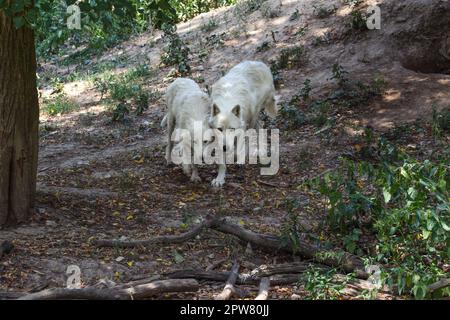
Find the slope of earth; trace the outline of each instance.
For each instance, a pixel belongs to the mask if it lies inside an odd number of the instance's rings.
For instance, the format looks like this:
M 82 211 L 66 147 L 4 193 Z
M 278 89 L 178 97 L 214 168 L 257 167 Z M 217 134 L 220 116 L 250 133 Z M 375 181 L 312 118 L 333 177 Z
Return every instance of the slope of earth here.
M 336 166 L 341 155 L 355 154 L 365 127 L 371 126 L 377 134 L 394 135 L 406 147 L 425 154 L 439 147 L 431 136 L 429 126 L 424 122 L 422 131 L 397 131 L 420 118 L 424 120 L 431 116 L 433 104 L 439 109 L 450 104 L 450 5 L 448 1 L 381 1 L 382 30 L 365 30 L 358 26 L 358 15 L 351 12 L 363 12 L 378 1 L 363 1 L 355 7 L 339 1 L 287 1 L 261 1 L 257 9 L 241 6 L 218 9 L 178 25 L 178 33 L 190 49 L 191 76 L 206 88 L 241 60 L 261 60 L 271 65 L 277 75 L 279 105 L 295 104 L 296 98 L 309 78 L 311 90 L 307 99 L 317 101 L 329 96 L 342 94 L 339 80 L 372 83 L 376 80 L 383 85 L 374 96 L 362 96 L 353 107 L 319 111 L 314 120 L 291 126 L 292 119 L 282 111 L 276 121 L 266 121 L 266 128 L 280 128 L 280 170 L 276 176 L 259 176 L 259 166 L 231 166 L 224 189 L 214 190 L 209 186 L 218 168 L 204 165 L 200 170 L 203 183 L 192 184 L 177 166 L 167 166 L 164 159 L 165 131 L 158 126 L 165 112 L 163 93 L 176 74 L 174 67 L 161 65 L 161 54 L 167 44 L 159 31 L 149 32 L 132 38 L 100 56 L 66 66 L 61 62 L 69 57 L 53 59 L 40 65 L 41 93 L 44 104 L 55 94 L 49 79 L 60 78 L 64 85 L 62 91 L 78 108 L 71 112 L 53 115 L 42 111 L 37 212 L 31 224 L 0 232 L 0 240 L 12 241 L 16 249 L 0 261 L 1 290 L 29 291 L 65 286 L 67 265 L 77 265 L 81 268 L 83 285 L 92 285 L 103 279 L 122 282 L 177 269 L 204 269 L 223 260 L 218 269 L 229 271 L 233 257 L 244 254 L 246 248 L 232 238 L 211 231 L 184 244 L 132 249 L 99 249 L 92 245 L 92 239 L 115 238 L 141 239 L 156 235 L 181 233 L 210 213 L 221 214 L 252 230 L 279 235 L 294 216 L 310 239 L 328 239 L 338 246 L 343 243 L 316 228 L 326 215 L 325 207 L 300 186 L 305 180 Z M 122 74 L 140 65 L 147 65 L 152 71 L 143 78 L 145 91 L 151 92 L 150 107 L 140 116 L 129 114 L 123 122 L 111 121 L 111 109 L 92 80 L 105 73 Z M 242 271 L 248 271 L 257 266 L 299 259 L 290 256 L 264 254 L 256 250 L 246 255 Z M 299 284 L 272 288 L 270 298 L 281 299 L 306 295 L 301 280 Z M 203 290 L 195 294 L 160 297 L 205 299 L 220 291 L 223 285 L 206 283 Z M 257 287 L 250 287 L 251 293 L 256 295 Z

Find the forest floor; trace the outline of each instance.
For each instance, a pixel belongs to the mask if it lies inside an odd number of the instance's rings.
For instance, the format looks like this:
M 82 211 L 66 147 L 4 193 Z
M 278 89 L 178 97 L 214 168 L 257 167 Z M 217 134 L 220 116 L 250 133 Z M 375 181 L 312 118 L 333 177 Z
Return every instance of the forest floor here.
M 52 98 L 52 79 L 59 78 L 64 84 L 63 91 L 78 108 L 67 113 L 52 115 L 41 112 L 37 210 L 31 223 L 1 232 L 0 240 L 12 240 L 15 249 L 1 259 L 1 290 L 34 291 L 44 288 L 65 286 L 66 270 L 69 265 L 80 266 L 83 285 L 92 285 L 105 278 L 118 283 L 179 269 L 206 269 L 220 260 L 217 270 L 229 271 L 234 257 L 241 256 L 243 261 L 241 271 L 248 272 L 260 265 L 296 261 L 301 258 L 285 254 L 269 254 L 254 250 L 250 252 L 233 237 L 209 231 L 183 244 L 130 249 L 98 248 L 91 241 L 100 238 L 142 239 L 158 235 L 179 234 L 209 214 L 223 215 L 246 228 L 263 233 L 280 234 L 293 216 L 297 218 L 307 239 L 313 242 L 328 241 L 342 248 L 342 239 L 319 228 L 327 213 L 325 205 L 318 196 L 301 187 L 304 181 L 338 165 L 340 156 L 357 154 L 362 144 L 364 129 L 371 125 L 376 136 L 383 136 L 415 154 L 426 156 L 443 146 L 432 137 L 429 121 L 433 103 L 440 109 L 450 102 L 450 75 L 446 72 L 421 73 L 405 68 L 400 57 L 389 56 L 389 47 L 384 40 L 392 30 L 355 31 L 347 25 L 351 22 L 349 6 L 337 1 L 314 1 L 316 7 L 337 8 L 325 17 L 320 17 L 310 1 L 268 1 L 263 8 L 242 16 L 233 8 L 222 8 L 199 16 L 178 26 L 178 32 L 190 48 L 191 77 L 206 86 L 212 84 L 234 65 L 243 60 L 259 60 L 269 63 L 278 59 L 283 48 L 303 45 L 308 56 L 302 65 L 280 70 L 279 104 L 288 103 L 303 88 L 305 79 L 311 79 L 311 102 L 339 90 L 331 68 L 337 62 L 347 71 L 346 77 L 352 81 L 360 80 L 367 84 L 382 77 L 384 86 L 380 94 L 363 101 L 356 107 L 323 111 L 328 121 L 291 126 L 291 119 L 282 115 L 274 121 L 265 121 L 265 128 L 280 128 L 280 170 L 275 176 L 260 176 L 258 165 L 230 166 L 223 189 L 213 189 L 210 184 L 217 172 L 216 165 L 200 167 L 201 184 L 191 183 L 178 166 L 168 166 L 164 158 L 166 135 L 160 124 L 166 108 L 163 99 L 164 90 L 173 79 L 174 67 L 160 65 L 160 56 L 165 44 L 159 31 L 136 36 L 97 57 L 62 65 L 65 57 L 41 63 L 39 73 L 42 102 Z M 152 93 L 150 107 L 139 116 L 130 113 L 123 122 L 111 121 L 111 109 L 91 81 L 104 72 L 123 73 L 139 65 L 148 65 L 152 72 L 143 79 L 145 89 Z M 308 295 L 300 278 L 298 284 L 271 287 L 269 299 L 303 298 Z M 197 293 L 164 295 L 157 298 L 183 298 L 208 299 L 222 290 L 223 283 L 206 282 Z M 253 296 L 258 286 L 247 286 Z M 214 20 L 212 31 L 203 26 Z M 299 204 L 291 209 L 292 200 Z M 388 19 L 386 25 L 393 28 Z

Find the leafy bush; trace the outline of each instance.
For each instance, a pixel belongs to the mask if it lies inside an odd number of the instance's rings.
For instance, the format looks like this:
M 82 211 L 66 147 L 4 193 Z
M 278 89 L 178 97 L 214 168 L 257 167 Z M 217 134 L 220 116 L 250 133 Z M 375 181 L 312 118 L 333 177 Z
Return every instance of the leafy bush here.
M 58 93 L 55 98 L 48 99 L 44 100 L 43 107 L 43 111 L 48 114 L 52 116 L 69 113 L 78 109 L 79 107 L 77 104 L 72 101 L 63 93 Z
M 183 1 L 175 0 L 170 0 L 169 3 L 176 13 L 177 21 L 185 21 L 191 19 L 197 15 L 202 13 L 207 12 L 213 9 L 221 7 L 235 4 L 238 0 L 204 0 L 200 1 L 194 0 L 187 0 Z
M 367 18 L 363 12 L 358 10 L 355 10 L 351 12 L 351 20 L 350 24 L 351 28 L 355 29 L 356 30 L 367 30 Z
M 163 37 L 168 43 L 161 58 L 161 62 L 166 65 L 177 65 L 178 71 L 181 75 L 186 75 L 190 73 L 189 58 L 190 49 L 180 38 L 176 31 L 176 26 L 168 24 L 163 24 L 162 29 L 164 33 Z
M 307 59 L 307 55 L 306 51 L 304 47 L 299 45 L 300 46 L 294 46 L 282 49 L 278 58 L 274 66 L 277 69 L 281 69 L 292 68 L 301 66 L 306 63 Z
M 216 29 L 218 26 L 218 24 L 216 20 L 214 19 L 209 19 L 207 23 L 202 25 L 201 28 L 202 31 L 207 33 L 212 31 Z
M 348 276 L 340 281 L 335 281 L 334 276 L 339 272 L 335 269 L 323 269 L 316 267 L 311 267 L 301 276 L 301 280 L 305 283 L 305 289 L 308 293 L 308 299 L 321 300 L 327 299 L 328 300 L 335 300 L 340 298 L 341 292 L 345 287 L 352 277 Z
M 433 104 L 432 109 L 432 124 L 431 122 L 433 134 L 438 137 L 442 136 L 445 132 L 446 133 L 450 132 L 450 109 L 449 107 L 445 108 L 440 112 L 437 111 L 437 106 Z
M 160 28 L 164 23 L 174 24 L 180 21 L 191 19 L 196 15 L 218 7 L 234 4 L 236 0 L 208 0 L 204 1 L 190 0 L 185 1 L 171 0 L 132 0 L 128 1 L 118 0 L 105 0 L 87 1 L 65 0 L 56 1 L 48 0 L 40 0 L 35 3 L 36 9 L 25 13 L 25 17 L 18 16 L 16 20 L 22 24 L 27 21 L 36 26 L 35 31 L 38 56 L 43 57 L 53 54 L 60 54 L 72 47 L 84 48 L 76 53 L 74 64 L 113 45 L 133 34 L 145 31 L 150 27 Z M 75 3 L 79 5 L 82 15 L 82 30 L 69 30 L 66 26 L 67 15 L 66 11 L 68 6 Z M 17 9 L 14 13 L 25 10 L 23 8 L 26 1 L 24 0 L 22 8 Z
M 116 43 L 121 39 L 138 30 L 135 29 L 135 22 L 137 18 L 139 1 L 103 0 L 76 2 L 82 13 L 81 30 L 69 30 L 66 25 L 67 16 L 66 11 L 68 6 L 75 3 L 75 0 L 59 1 L 42 0 L 35 3 L 38 10 L 37 19 L 34 21 L 35 27 L 37 50 L 39 56 L 44 56 L 57 53 L 66 44 L 77 47 L 86 46 L 82 52 L 86 55 L 92 54 L 104 49 Z
M 377 262 L 386 265 L 390 286 L 396 285 L 399 293 L 411 293 L 417 298 L 424 298 L 427 294 L 426 286 L 444 276 L 443 265 L 450 257 L 450 218 L 449 187 L 448 156 L 435 164 L 427 160 L 421 161 L 412 158 L 381 139 L 378 145 L 379 163 L 358 162 L 342 159 L 341 165 L 337 170 L 327 173 L 323 177 L 315 178 L 308 182 L 309 186 L 324 196 L 328 204 L 327 226 L 340 231 L 343 235 L 346 247 L 355 251 L 360 231 L 364 229 L 376 236 L 375 252 Z M 441 294 L 450 295 L 449 288 L 441 290 Z
M 139 65 L 123 74 L 116 75 L 107 73 L 102 77 L 94 78 L 94 86 L 102 93 L 102 99 L 105 94 L 109 93 L 108 102 L 114 105 L 112 117 L 114 121 L 119 121 L 124 120 L 125 116 L 134 108 L 136 115 L 141 115 L 148 107 L 148 103 L 151 96 L 143 87 L 143 80 L 153 75 L 153 72 L 145 65 Z

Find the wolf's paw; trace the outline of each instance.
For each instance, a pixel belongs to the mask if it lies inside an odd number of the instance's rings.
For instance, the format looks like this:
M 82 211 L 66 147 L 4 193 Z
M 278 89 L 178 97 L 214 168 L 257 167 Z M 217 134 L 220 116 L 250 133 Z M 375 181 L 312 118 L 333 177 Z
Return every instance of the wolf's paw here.
M 182 168 L 183 173 L 187 176 L 190 177 L 192 172 L 191 168 L 192 167 L 188 166 L 183 165 Z
M 172 161 L 171 157 L 166 155 L 165 158 L 167 167 L 168 166 L 170 166 L 172 162 Z
M 201 176 L 191 176 L 190 181 L 195 183 L 199 183 L 203 180 L 199 177 Z
M 224 179 L 217 178 L 213 180 L 211 184 L 213 187 L 218 188 L 222 187 L 224 185 L 225 181 Z

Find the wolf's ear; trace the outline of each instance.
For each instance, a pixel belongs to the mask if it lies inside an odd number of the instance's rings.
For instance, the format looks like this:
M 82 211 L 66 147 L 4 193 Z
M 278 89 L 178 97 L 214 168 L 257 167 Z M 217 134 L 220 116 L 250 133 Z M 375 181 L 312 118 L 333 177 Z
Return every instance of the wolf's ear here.
M 236 117 L 240 118 L 241 110 L 241 109 L 240 105 L 236 105 L 232 110 L 232 112 Z
M 213 104 L 213 108 L 212 115 L 213 117 L 220 113 L 220 110 L 216 104 Z

